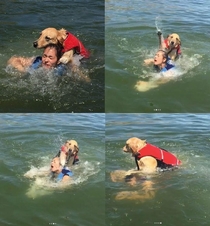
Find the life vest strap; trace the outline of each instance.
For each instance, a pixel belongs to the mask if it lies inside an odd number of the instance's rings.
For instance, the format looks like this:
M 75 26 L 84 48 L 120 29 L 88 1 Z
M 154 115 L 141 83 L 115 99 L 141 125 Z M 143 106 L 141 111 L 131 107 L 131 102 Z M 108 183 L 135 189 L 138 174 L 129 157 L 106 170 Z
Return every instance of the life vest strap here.
M 137 170 L 140 170 L 138 162 L 138 158 L 139 157 L 135 156 L 135 161 L 137 168 Z

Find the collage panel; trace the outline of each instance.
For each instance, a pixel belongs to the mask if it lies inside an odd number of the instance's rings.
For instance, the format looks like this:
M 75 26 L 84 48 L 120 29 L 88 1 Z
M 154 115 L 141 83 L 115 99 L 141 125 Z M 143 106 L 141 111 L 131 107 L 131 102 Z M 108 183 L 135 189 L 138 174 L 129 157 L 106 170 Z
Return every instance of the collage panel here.
M 0 142 L 1 146 L 0 183 L 0 225 L 21 225 L 89 226 L 96 225 L 103 226 L 160 225 L 175 226 L 210 225 L 210 213 L 208 169 L 210 121 L 209 92 L 210 85 L 208 78 L 210 71 L 208 62 L 209 14 L 210 3 L 201 1 L 197 2 L 190 0 L 186 3 L 179 1 L 168 2 L 161 0 L 156 2 L 139 0 L 127 1 L 109 0 L 101 1 L 85 0 L 71 1 L 3 0 L 0 4 L 1 57 L 0 86 Z
M 1 156 L 0 173 L 0 197 L 1 201 L 0 210 L 0 225 L 60 225 L 64 226 L 69 225 L 87 225 L 85 226 L 100 225 L 105 226 L 105 186 L 104 182 L 105 160 L 105 114 L 58 114 L 0 114 L 0 141 L 1 147 L 0 152 Z
M 201 113 L 210 112 L 209 95 L 210 86 L 209 77 L 210 72 L 209 61 L 209 14 L 210 2 L 188 0 L 186 4 L 181 1 L 173 1 L 169 3 L 166 0 L 156 1 L 132 0 L 134 1 L 105 0 L 105 44 L 106 48 L 105 53 L 106 65 L 105 69 L 106 79 L 106 88 L 105 108 L 107 113 L 154 113 L 158 112 L 167 113 L 177 113 L 194 112 Z
M 210 127 L 209 123 L 210 119 L 210 114 L 157 114 L 106 114 L 106 218 L 106 225 L 118 226 L 141 225 L 162 225 L 173 226 L 177 225 L 184 226 L 209 225 L 210 208 L 209 191 L 210 184 L 209 179 L 209 165 Z M 139 168 L 137 171 L 137 164 Z
M 1 60 L 0 65 L 1 69 L 0 74 L 0 112 L 23 113 L 55 113 L 85 113 L 89 112 L 100 113 L 104 113 L 105 109 L 104 102 L 104 1 L 83 0 L 70 2 L 68 0 L 56 1 L 20 0 L 15 1 L 11 0 L 3 0 L 0 4 L 0 39 L 1 47 L 0 54 Z

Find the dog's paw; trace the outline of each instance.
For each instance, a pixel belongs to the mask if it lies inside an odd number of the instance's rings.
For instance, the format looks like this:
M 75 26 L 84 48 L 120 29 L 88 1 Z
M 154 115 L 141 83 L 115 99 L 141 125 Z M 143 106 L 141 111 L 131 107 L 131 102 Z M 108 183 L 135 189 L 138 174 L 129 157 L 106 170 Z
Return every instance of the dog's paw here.
M 162 34 L 161 30 L 158 30 L 157 33 L 158 36 L 161 36 Z
M 61 63 L 66 64 L 70 61 L 68 57 L 63 56 L 63 57 L 60 58 L 59 63 Z

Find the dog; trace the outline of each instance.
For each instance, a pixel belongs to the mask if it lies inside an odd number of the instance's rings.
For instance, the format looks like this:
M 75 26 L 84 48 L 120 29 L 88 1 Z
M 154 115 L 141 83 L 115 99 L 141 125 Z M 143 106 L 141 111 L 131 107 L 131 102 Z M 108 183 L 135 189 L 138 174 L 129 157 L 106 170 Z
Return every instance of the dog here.
M 162 169 L 167 169 L 181 165 L 181 161 L 172 154 L 165 150 L 150 144 L 145 140 L 140 139 L 136 137 L 132 137 L 126 141 L 125 145 L 122 150 L 127 153 L 131 153 L 135 159 L 137 170 L 131 170 L 127 171 L 123 170 L 117 170 L 110 173 L 111 180 L 114 182 L 123 182 L 123 181 L 127 182 L 132 186 L 136 186 L 138 183 L 138 181 L 142 181 L 141 185 L 143 189 L 135 191 L 124 191 L 118 192 L 114 199 L 118 200 L 126 199 L 129 200 L 138 200 L 143 202 L 147 200 L 155 197 L 155 192 L 153 186 L 154 183 L 151 181 L 151 177 L 148 181 L 147 177 L 142 177 L 141 172 L 145 175 L 151 175 L 156 172 L 158 167 Z
M 123 151 L 127 153 L 131 153 L 132 155 L 135 159 L 136 165 L 138 170 L 143 170 L 147 169 L 153 171 L 157 170 L 157 168 L 163 169 L 167 169 L 177 167 L 181 164 L 181 162 L 176 156 L 164 149 L 153 145 L 148 143 L 147 142 L 146 140 L 142 140 L 136 137 L 132 137 L 126 141 L 126 145 L 123 147 Z
M 64 168 L 64 166 L 71 167 L 71 166 L 76 164 L 80 161 L 79 160 L 78 156 L 79 148 L 77 141 L 73 140 L 67 140 L 64 145 L 61 146 L 61 148 L 55 157 L 59 157 L 60 159 L 60 163 Z
M 66 30 L 62 28 L 63 29 L 58 30 L 54 28 L 46 28 L 41 32 L 40 36 L 37 40 L 33 42 L 33 46 L 36 48 L 43 48 L 49 44 L 52 43 L 61 45 L 63 48 L 63 54 L 59 61 L 59 63 L 67 64 L 68 63 L 73 61 L 73 58 L 74 54 L 78 54 L 82 56 L 83 58 L 87 58 L 91 57 L 89 52 L 84 46 L 80 40 L 72 34 Z
M 178 59 L 181 55 L 181 41 L 180 36 L 176 33 L 169 34 L 165 40 L 161 31 L 158 31 L 159 43 L 159 49 L 165 50 L 170 58 L 170 59 L 174 61 Z

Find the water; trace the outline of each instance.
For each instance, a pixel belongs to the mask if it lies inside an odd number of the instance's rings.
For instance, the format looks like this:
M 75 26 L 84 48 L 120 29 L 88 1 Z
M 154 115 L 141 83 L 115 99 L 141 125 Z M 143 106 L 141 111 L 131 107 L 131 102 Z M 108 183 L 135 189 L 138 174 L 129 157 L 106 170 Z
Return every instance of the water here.
M 116 1 L 106 0 L 105 5 L 106 11 L 105 18 L 106 66 L 106 112 L 126 113 L 151 112 L 163 112 L 167 113 L 174 112 L 209 112 L 209 90 L 210 86 L 208 82 L 210 70 L 208 61 L 209 51 L 209 13 L 210 3 L 202 0 L 198 1 L 189 0 L 187 3 L 179 0 L 170 2 L 163 0 L 154 2 L 141 0 L 127 1 Z M 171 33 L 178 33 L 181 37 L 183 58 L 177 62 L 178 74 L 165 84 L 160 85 L 145 92 L 140 92 L 133 88 L 138 81 L 149 81 L 155 76 L 151 67 L 142 65 L 144 60 L 153 57 L 158 47 L 158 39 L 156 34 L 157 28 L 162 30 L 164 37 Z
M 31 1 L 26 0 L 10 1 L 1 1 L 0 6 L 0 44 L 1 49 L 0 54 L 0 112 L 61 112 L 104 112 L 104 1 L 99 1 L 85 0 L 69 2 L 68 0 L 56 1 Z M 32 45 L 34 41 L 38 38 L 41 31 L 47 27 L 64 28 L 77 36 L 91 53 L 91 58 L 84 61 L 81 67 L 81 71 L 91 79 L 91 83 L 86 83 L 76 75 L 70 73 L 66 76 L 61 78 L 56 78 L 52 75 L 48 75 L 42 73 L 33 75 L 28 78 L 21 78 L 12 71 L 5 72 L 7 62 L 10 57 L 14 55 L 29 57 L 36 56 L 42 54 L 42 50 L 36 50 Z
M 112 226 L 118 225 L 122 226 L 137 225 L 158 225 L 177 226 L 175 225 L 185 226 L 210 225 L 210 199 L 209 164 L 210 128 L 209 124 L 210 118 L 210 114 L 159 114 L 106 114 L 106 224 Z M 143 202 L 136 200 L 114 200 L 117 193 L 121 191 L 138 191 L 142 189 L 141 184 L 134 188 L 125 183 L 113 183 L 110 179 L 110 172 L 121 169 L 127 170 L 135 168 L 135 163 L 130 154 L 123 153 L 122 149 L 127 139 L 134 136 L 136 136 L 142 139 L 146 139 L 148 142 L 166 149 L 176 155 L 182 162 L 181 166 L 178 170 L 159 173 L 152 175 L 150 179 L 154 184 L 155 194 L 154 198 L 146 200 Z
M 4 114 L 0 114 L 0 142 L 1 146 L 0 183 L 0 196 L 1 200 L 0 213 L 0 225 L 57 225 L 61 226 L 72 225 L 90 225 L 104 225 L 105 204 L 104 189 L 104 160 L 105 156 L 104 151 L 104 134 L 105 114 Z M 25 178 L 24 174 L 30 171 L 44 167 L 49 167 L 51 160 L 58 151 L 61 146 L 67 139 L 76 139 L 80 148 L 79 152 L 80 164 L 71 169 L 74 173 L 73 182 L 64 188 L 56 183 L 51 182 L 46 178 L 41 178 L 37 177 L 33 179 Z

